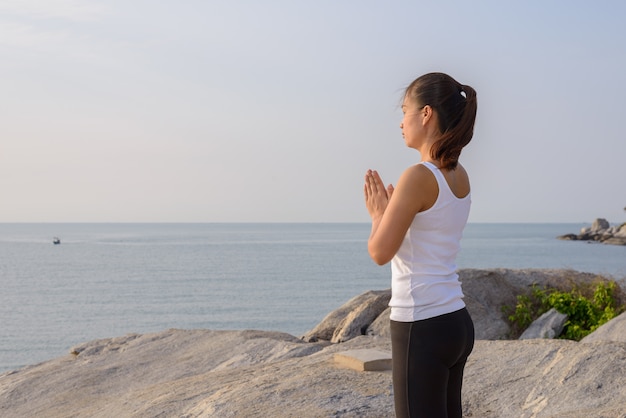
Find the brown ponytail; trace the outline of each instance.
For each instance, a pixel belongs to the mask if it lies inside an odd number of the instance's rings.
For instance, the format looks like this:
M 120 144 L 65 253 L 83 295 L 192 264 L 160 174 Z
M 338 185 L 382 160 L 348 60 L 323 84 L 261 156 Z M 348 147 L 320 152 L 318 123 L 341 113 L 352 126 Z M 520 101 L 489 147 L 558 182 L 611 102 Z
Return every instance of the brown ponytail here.
M 456 168 L 462 149 L 471 141 L 477 110 L 477 104 L 476 91 L 470 86 L 461 84 L 446 74 L 440 73 L 428 73 L 413 81 L 405 91 L 405 97 L 414 99 L 419 108 L 428 105 L 437 111 L 441 136 L 431 149 L 431 157 L 441 163 L 441 168 L 450 169 Z

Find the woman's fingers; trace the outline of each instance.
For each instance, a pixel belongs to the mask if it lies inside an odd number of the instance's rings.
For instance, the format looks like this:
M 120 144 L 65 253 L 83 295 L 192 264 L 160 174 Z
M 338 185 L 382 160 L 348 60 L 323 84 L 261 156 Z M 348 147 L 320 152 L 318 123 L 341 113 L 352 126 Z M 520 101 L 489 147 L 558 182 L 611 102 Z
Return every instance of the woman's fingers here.
M 384 185 L 379 175 L 376 171 L 370 170 L 368 170 L 365 177 L 366 183 L 369 187 L 372 192 L 378 191 L 380 189 L 384 189 Z
M 392 184 L 389 184 L 387 187 L 387 193 L 388 199 L 390 199 L 394 191 L 394 188 Z
M 385 188 L 384 184 L 378 174 L 375 170 L 367 170 L 365 177 L 364 192 L 366 207 L 372 219 L 382 216 L 387 206 L 390 194 L 389 193 L 389 188 Z

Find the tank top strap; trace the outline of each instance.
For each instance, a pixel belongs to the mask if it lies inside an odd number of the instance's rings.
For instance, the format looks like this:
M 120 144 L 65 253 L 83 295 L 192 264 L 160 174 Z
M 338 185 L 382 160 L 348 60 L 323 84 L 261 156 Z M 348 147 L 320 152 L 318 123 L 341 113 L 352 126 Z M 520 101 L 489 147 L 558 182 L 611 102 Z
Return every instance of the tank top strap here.
M 430 169 L 437 181 L 439 188 L 440 193 L 443 191 L 446 195 L 454 200 L 460 200 L 469 199 L 470 193 L 462 198 L 457 197 L 452 190 L 445 177 L 439 168 L 435 165 L 430 162 L 424 162 L 419 163 Z
M 441 174 L 441 172 L 439 168 L 435 165 L 432 163 L 428 161 L 424 161 L 419 163 L 425 166 L 431 170 L 435 176 L 439 178 L 438 174 Z
M 442 189 L 442 183 L 446 186 L 445 188 L 449 189 L 447 182 L 440 169 L 432 163 L 430 162 L 425 161 L 420 163 L 426 167 L 432 172 L 436 179 L 440 190 Z

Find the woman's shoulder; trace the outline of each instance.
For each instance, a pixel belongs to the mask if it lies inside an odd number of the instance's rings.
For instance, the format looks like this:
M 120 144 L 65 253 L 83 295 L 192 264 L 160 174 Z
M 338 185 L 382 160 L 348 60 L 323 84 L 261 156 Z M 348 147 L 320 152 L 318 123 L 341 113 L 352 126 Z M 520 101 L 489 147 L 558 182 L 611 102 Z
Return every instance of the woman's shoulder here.
M 437 180 L 429 168 L 420 163 L 407 168 L 402 174 L 398 182 L 395 193 L 398 191 L 412 202 L 411 206 L 415 208 L 415 213 L 428 209 L 435 203 L 439 192 L 439 188 Z
M 404 179 L 404 180 L 414 184 L 436 184 L 436 179 L 433 172 L 423 163 L 419 163 L 409 167 L 405 169 L 401 176 L 401 180 Z

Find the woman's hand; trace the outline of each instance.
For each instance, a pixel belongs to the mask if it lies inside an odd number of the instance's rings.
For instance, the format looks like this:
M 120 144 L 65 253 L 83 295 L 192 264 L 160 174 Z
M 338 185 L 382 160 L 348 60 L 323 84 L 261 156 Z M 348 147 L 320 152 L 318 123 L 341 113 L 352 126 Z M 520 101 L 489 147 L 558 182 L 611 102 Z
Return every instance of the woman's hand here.
M 394 189 L 391 184 L 385 188 L 384 184 L 378 173 L 372 170 L 367 170 L 365 177 L 364 191 L 366 207 L 370 216 L 373 221 L 379 221 L 383 214 L 393 193 Z
M 370 236 L 368 240 L 368 251 L 371 257 L 377 264 L 382 265 L 390 261 L 399 249 L 406 234 L 417 213 L 427 209 L 435 203 L 439 192 L 437 181 L 432 172 L 425 165 L 417 164 L 406 169 L 400 177 L 395 188 L 390 185 L 386 188 L 376 171 L 368 170 L 366 174 L 364 187 L 366 204 L 369 213 L 372 218 L 372 226 Z

